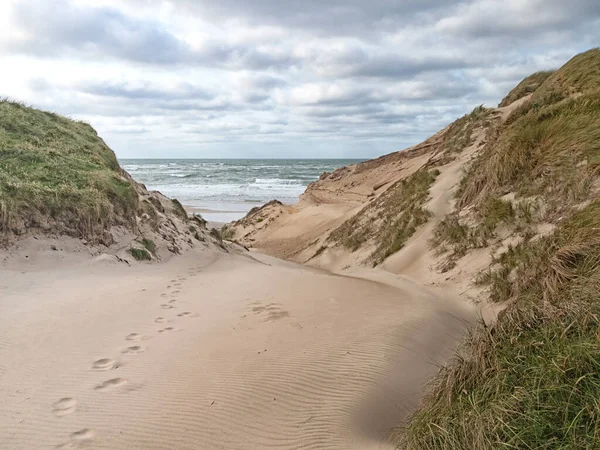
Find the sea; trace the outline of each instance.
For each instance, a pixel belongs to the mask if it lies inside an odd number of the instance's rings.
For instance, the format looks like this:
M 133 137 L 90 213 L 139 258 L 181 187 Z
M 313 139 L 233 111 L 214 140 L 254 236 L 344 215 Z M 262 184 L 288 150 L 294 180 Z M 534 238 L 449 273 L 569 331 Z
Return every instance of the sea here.
M 295 203 L 308 184 L 317 180 L 323 172 L 330 172 L 340 167 L 363 161 L 355 159 L 120 159 L 121 166 L 131 174 L 135 180 L 145 184 L 149 190 L 158 190 L 168 197 L 178 199 L 188 210 L 197 211 L 208 221 L 225 223 L 242 218 L 250 209 L 275 199 L 287 204 Z

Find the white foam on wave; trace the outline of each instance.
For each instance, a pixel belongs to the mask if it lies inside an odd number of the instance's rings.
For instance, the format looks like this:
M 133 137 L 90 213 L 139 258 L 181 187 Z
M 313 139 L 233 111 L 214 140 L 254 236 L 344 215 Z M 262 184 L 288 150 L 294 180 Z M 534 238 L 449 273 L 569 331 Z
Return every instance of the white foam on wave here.
M 136 180 L 146 184 L 149 189 L 158 190 L 169 197 L 179 199 L 184 205 L 199 208 L 209 208 L 223 212 L 245 213 L 253 207 L 276 199 L 288 204 L 295 203 L 310 182 L 317 180 L 323 171 L 331 171 L 333 167 L 342 165 L 343 161 L 330 162 L 322 161 L 259 161 L 242 160 L 238 161 L 226 160 L 127 160 L 122 163 L 123 167 L 133 175 Z

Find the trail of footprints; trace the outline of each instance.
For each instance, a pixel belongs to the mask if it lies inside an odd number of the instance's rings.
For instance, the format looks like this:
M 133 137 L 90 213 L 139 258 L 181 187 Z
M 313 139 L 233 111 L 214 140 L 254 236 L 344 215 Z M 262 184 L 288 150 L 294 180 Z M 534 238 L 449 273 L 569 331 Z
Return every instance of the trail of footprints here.
M 87 427 L 70 434 L 70 440 L 57 446 L 56 449 L 75 449 L 80 448 L 95 438 L 95 432 Z M 167 288 L 171 292 L 166 292 L 159 295 L 163 298 L 173 297 L 166 303 L 160 304 L 161 308 L 167 311 L 177 309 L 177 295 L 181 292 L 182 282 L 186 281 L 187 277 L 180 277 L 171 280 Z M 59 418 L 76 412 L 77 406 L 77 399 L 70 397 L 64 397 L 52 404 L 52 413 Z M 124 337 L 125 342 L 130 343 L 121 350 L 122 356 L 139 354 L 145 351 L 145 346 L 133 343 L 148 338 L 136 332 L 131 332 Z M 103 392 L 116 390 L 128 384 L 128 380 L 121 377 L 113 377 L 93 387 L 94 391 Z M 120 361 L 110 358 L 99 358 L 91 364 L 91 371 L 110 371 L 118 369 L 121 365 Z M 154 319 L 155 324 L 166 324 L 173 321 L 163 316 L 159 316 Z M 197 317 L 198 315 L 189 311 L 185 311 L 175 315 L 179 318 Z M 177 330 L 172 326 L 168 325 L 156 331 L 161 334 Z M 200 268 L 189 270 L 189 276 L 198 275 Z

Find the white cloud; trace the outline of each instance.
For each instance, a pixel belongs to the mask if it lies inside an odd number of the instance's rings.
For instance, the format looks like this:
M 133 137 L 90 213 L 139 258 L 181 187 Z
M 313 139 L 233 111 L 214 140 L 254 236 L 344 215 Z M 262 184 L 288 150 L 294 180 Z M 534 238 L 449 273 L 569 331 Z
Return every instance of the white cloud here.
M 0 3 L 0 52 L 5 70 L 0 71 L 0 94 L 91 122 L 120 156 L 244 157 L 257 156 L 374 156 L 418 142 L 480 103 L 494 104 L 523 77 L 532 72 L 557 66 L 600 39 L 600 4 L 595 0 L 574 0 L 568 4 L 559 0 L 476 0 L 472 1 L 416 0 L 393 2 L 386 0 L 307 0 L 303 2 L 282 2 L 278 0 L 168 0 L 57 0 L 6 0 Z

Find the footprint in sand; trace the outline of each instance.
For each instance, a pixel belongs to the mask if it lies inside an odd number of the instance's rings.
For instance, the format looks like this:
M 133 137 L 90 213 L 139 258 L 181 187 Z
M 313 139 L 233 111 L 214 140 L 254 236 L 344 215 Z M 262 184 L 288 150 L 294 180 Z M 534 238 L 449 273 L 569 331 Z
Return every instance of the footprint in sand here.
M 59 400 L 53 404 L 53 409 L 52 411 L 54 415 L 59 416 L 64 416 L 72 413 L 76 410 L 76 406 L 77 402 L 74 398 L 66 397 Z
M 80 447 L 79 443 L 75 442 L 70 442 L 62 444 L 61 444 L 55 447 L 56 449 L 65 450 L 76 449 L 80 448 Z
M 136 333 L 131 333 L 126 336 L 126 340 L 131 341 L 135 341 L 140 340 L 142 336 L 140 334 Z
M 175 290 L 171 293 L 174 294 L 178 294 L 182 291 L 178 290 Z
M 166 297 L 169 295 L 167 293 L 163 293 L 162 292 L 161 297 Z
M 119 363 L 116 361 L 109 358 L 103 358 L 96 360 L 93 364 L 92 369 L 94 370 L 101 371 L 105 371 L 115 369 L 119 367 Z
M 125 354 L 131 354 L 140 353 L 144 351 L 144 347 L 143 347 L 139 345 L 133 345 L 135 346 L 130 346 L 122 350 L 122 353 Z
M 90 429 L 86 428 L 75 432 L 70 434 L 71 441 L 67 443 L 62 444 L 56 447 L 58 449 L 76 449 L 81 448 L 81 446 L 92 440 L 95 436 L 95 432 Z
M 177 302 L 177 299 L 171 299 L 170 301 L 169 299 L 169 304 L 172 304 Z
M 191 315 L 192 313 L 187 311 L 185 312 L 183 312 L 179 314 L 176 315 L 179 317 L 187 317 Z
M 252 312 L 256 314 L 260 314 L 265 313 L 267 314 L 265 321 L 275 321 L 284 318 L 289 317 L 289 312 L 282 309 L 279 304 L 275 303 L 270 303 L 264 306 L 262 306 L 259 302 L 255 302 L 251 305 L 258 305 L 251 308 Z
M 158 317 L 153 321 L 156 323 L 163 323 L 168 322 L 166 321 L 168 320 L 163 317 Z
M 166 310 L 176 308 L 173 305 L 169 304 L 162 304 L 161 307 Z
M 170 326 L 167 327 L 158 331 L 160 333 L 162 333 L 172 331 L 174 330 L 174 328 Z
M 95 432 L 90 429 L 86 428 L 75 432 L 71 434 L 71 439 L 75 440 L 76 441 L 85 441 L 93 439 L 95 436 Z
M 110 389 L 119 387 L 127 383 L 127 380 L 126 380 L 122 378 L 115 378 L 108 380 L 94 387 L 95 390 L 102 391 Z

